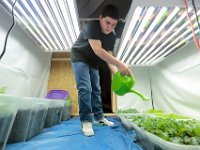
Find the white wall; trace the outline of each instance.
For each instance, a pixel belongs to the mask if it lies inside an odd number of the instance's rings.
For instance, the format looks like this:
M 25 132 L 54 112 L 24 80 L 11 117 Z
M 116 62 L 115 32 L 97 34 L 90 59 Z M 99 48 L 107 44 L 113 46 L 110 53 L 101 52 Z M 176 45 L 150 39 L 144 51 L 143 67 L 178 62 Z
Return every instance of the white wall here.
M 198 51 L 194 43 L 191 43 L 186 46 L 174 54 L 170 56 L 165 60 L 156 66 L 149 70 L 152 78 L 153 93 L 153 97 L 155 108 L 163 110 L 167 112 L 178 113 L 178 114 L 187 115 L 200 119 L 200 62 L 200 51 Z
M 22 29 L 16 24 L 14 28 L 9 36 L 6 51 L 3 57 L 0 61 L 0 87 L 6 87 L 6 94 L 9 94 L 19 96 L 23 96 L 44 97 L 46 94 L 46 92 L 48 81 L 50 71 L 51 59 L 51 53 L 46 53 L 38 46 L 34 42 L 26 33 L 23 29 Z M 0 7 L 0 34 L 1 38 L 0 45 L 0 53 L 2 53 L 5 39 L 7 33 L 12 23 L 11 17 L 6 13 L 2 7 Z

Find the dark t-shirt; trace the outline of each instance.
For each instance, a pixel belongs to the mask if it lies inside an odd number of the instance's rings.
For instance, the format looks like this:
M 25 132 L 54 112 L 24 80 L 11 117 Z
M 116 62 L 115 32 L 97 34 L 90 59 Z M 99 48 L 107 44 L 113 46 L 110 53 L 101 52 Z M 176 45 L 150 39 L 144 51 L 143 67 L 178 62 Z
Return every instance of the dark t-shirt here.
M 107 51 L 113 51 L 116 38 L 115 34 L 112 32 L 109 34 L 103 34 L 101 31 L 100 23 L 99 20 L 96 20 L 88 22 L 81 32 L 78 38 L 72 47 L 71 58 L 72 62 L 81 61 L 82 61 L 95 68 L 99 66 L 99 64 L 103 62 L 103 60 L 98 57 L 94 52 L 91 47 L 88 40 L 91 39 L 101 40 L 102 48 L 103 48 Z

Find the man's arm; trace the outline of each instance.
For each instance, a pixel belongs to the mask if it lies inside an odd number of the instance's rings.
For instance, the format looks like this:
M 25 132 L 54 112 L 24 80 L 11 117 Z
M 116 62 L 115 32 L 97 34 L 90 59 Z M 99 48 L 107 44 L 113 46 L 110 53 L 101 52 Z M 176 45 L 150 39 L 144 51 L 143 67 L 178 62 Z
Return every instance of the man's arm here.
M 105 50 L 102 47 L 101 41 L 99 40 L 91 39 L 87 40 L 89 41 L 89 43 L 93 50 L 95 54 L 107 63 L 112 65 L 116 66 L 121 73 L 129 75 L 131 74 L 131 72 L 127 65 L 123 63 L 109 53 Z
M 114 65 L 107 63 L 108 66 L 110 70 L 114 75 L 118 70 Z M 109 51 L 107 52 L 113 56 L 113 52 L 111 51 Z

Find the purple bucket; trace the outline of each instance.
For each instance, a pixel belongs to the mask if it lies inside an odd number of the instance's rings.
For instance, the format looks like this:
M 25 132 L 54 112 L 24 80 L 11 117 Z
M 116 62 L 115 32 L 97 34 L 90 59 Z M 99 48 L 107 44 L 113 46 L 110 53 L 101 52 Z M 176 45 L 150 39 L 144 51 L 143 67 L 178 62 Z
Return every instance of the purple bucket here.
M 46 98 L 51 99 L 67 99 L 69 95 L 69 92 L 64 90 L 52 90 L 50 91 L 49 91 L 46 97 Z

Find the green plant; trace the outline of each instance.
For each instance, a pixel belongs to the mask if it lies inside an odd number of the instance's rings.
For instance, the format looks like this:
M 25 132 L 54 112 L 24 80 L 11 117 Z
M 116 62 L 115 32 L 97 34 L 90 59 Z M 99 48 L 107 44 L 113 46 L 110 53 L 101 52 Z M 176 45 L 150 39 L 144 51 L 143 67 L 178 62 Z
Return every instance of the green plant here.
M 123 110 L 118 110 L 117 114 L 118 113 L 138 113 L 138 110 L 136 109 L 125 109 Z
M 66 100 L 64 105 L 66 106 L 71 105 L 73 100 L 72 99 L 69 95 L 68 98 Z
M 6 92 L 6 87 L 0 87 L 0 94 L 5 94 Z
M 175 119 L 172 117 L 163 117 L 165 118 L 147 116 L 143 115 L 145 116 L 134 116 L 132 117 L 132 121 L 140 127 L 149 132 L 160 137 L 167 141 L 175 143 L 190 145 L 200 145 L 200 123 L 199 121 L 190 119 L 191 120 L 186 119 L 186 120 Z

